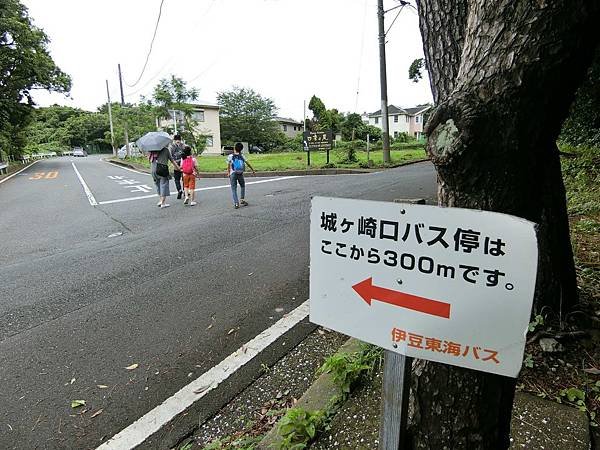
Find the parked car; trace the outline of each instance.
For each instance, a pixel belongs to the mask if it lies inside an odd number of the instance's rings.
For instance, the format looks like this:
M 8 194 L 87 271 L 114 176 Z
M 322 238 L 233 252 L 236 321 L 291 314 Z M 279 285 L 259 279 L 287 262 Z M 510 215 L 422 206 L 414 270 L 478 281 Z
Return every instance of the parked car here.
M 225 145 L 221 147 L 221 155 L 226 156 L 233 153 L 234 149 L 234 145 Z M 249 151 L 249 146 L 247 142 L 242 142 L 243 147 L 242 152 L 242 154 L 247 154 Z
M 86 150 L 80 147 L 76 147 L 74 148 L 72 153 L 74 157 L 84 157 L 88 156 Z
M 262 147 L 254 145 L 251 145 L 249 148 L 249 152 L 252 153 L 262 153 L 265 151 Z
M 130 156 L 136 157 L 142 155 L 142 153 L 135 142 L 129 144 L 130 152 Z M 120 159 L 124 159 L 126 156 L 126 145 L 123 145 L 117 152 L 117 157 Z
M 226 156 L 233 153 L 234 151 L 234 146 L 222 146 L 221 149 L 221 155 Z

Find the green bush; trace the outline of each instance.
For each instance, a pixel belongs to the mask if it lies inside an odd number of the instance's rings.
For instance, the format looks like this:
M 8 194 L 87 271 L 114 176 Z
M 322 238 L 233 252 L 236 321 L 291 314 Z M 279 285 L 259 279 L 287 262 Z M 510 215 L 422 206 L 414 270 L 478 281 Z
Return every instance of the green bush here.
M 595 214 L 600 212 L 600 150 L 596 148 L 587 148 L 563 146 L 560 149 L 568 154 L 561 159 L 564 182 L 567 191 L 569 214 Z

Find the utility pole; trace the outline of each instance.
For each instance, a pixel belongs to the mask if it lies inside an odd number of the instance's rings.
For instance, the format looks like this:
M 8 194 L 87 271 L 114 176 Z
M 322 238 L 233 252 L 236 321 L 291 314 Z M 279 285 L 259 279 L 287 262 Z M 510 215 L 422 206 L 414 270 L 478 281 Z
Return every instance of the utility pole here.
M 174 134 L 177 134 L 177 110 L 169 110 L 170 113 L 172 113 L 173 120 L 174 126 Z
M 111 142 L 113 152 L 113 156 L 117 156 L 117 154 L 114 139 L 114 132 L 112 115 L 112 111 L 110 95 L 109 89 L 108 80 L 106 80 L 107 98 L 108 104 L 109 122 L 110 124 Z
M 123 88 L 122 80 L 121 67 L 119 63 L 118 66 L 119 80 L 121 99 L 121 105 L 123 109 L 123 115 L 125 119 L 124 122 L 124 135 L 126 147 L 126 156 L 130 158 L 130 150 L 128 133 L 127 120 L 125 112 L 125 106 Z
M 378 13 L 379 44 L 380 66 L 381 103 L 382 125 L 383 149 L 383 160 L 384 164 L 388 164 L 391 162 L 390 155 L 389 132 L 388 104 L 387 93 L 386 57 L 385 52 L 385 38 L 384 17 L 385 13 L 383 5 L 383 0 L 378 0 Z

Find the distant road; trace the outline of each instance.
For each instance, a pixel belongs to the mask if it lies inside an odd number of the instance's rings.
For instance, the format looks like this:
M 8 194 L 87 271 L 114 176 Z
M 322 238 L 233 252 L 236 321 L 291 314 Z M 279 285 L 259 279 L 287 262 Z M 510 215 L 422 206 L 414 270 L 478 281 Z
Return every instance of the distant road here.
M 219 362 L 308 298 L 308 224 L 311 195 L 324 195 L 380 200 L 415 197 L 434 198 L 435 176 L 432 164 L 421 163 L 377 174 L 260 179 L 247 177 L 248 207 L 233 210 L 226 178 L 200 180 L 196 207 L 185 207 L 172 196 L 170 208 L 157 209 L 151 176 L 106 163 L 97 156 L 82 158 L 65 157 L 43 160 L 0 186 L 0 442 L 0 449 L 47 448 L 95 448 Z M 259 372 L 259 362 L 233 383 L 223 385 L 204 407 L 209 415 Z M 304 326 L 286 345 L 293 345 L 312 328 Z M 72 400 L 85 400 L 85 406 L 71 408 Z M 284 347 L 270 353 L 271 360 L 286 351 Z

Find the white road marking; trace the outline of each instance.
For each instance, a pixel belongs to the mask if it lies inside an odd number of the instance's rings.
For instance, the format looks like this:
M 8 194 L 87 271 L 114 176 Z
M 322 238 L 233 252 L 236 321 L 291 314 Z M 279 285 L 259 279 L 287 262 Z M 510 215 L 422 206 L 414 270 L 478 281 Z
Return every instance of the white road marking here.
M 1 184 L 29 168 L 38 162 L 40 161 L 38 160 L 37 160 L 32 163 L 18 171 L 12 174 L 1 180 L 0 179 L 0 184 Z
M 119 203 L 138 200 L 150 198 L 157 197 L 157 194 L 153 194 L 149 195 L 125 198 L 113 200 L 101 201 L 97 204 L 101 205 Z M 247 181 L 246 185 L 265 183 L 286 180 L 300 177 L 298 176 L 283 176 L 285 177 L 272 178 L 263 180 L 255 181 Z M 219 189 L 230 188 L 229 184 L 225 185 L 213 186 L 201 188 L 196 188 L 195 191 L 203 191 Z
M 95 198 L 91 191 L 82 177 L 76 166 L 74 162 L 71 162 L 71 163 L 76 174 L 82 186 L 90 204 L 90 205 L 94 206 L 98 205 L 98 203 Z
M 114 162 L 106 161 L 105 159 L 101 159 L 102 161 L 106 163 L 122 169 L 125 170 L 139 174 L 146 175 L 151 175 L 151 174 L 139 171 L 113 163 Z
M 202 398 L 239 369 L 249 362 L 284 334 L 309 315 L 309 301 L 307 300 L 269 328 L 258 335 L 222 361 L 149 412 L 97 448 L 97 450 L 110 450 L 131 449 L 141 444 L 147 439 L 194 403 Z

